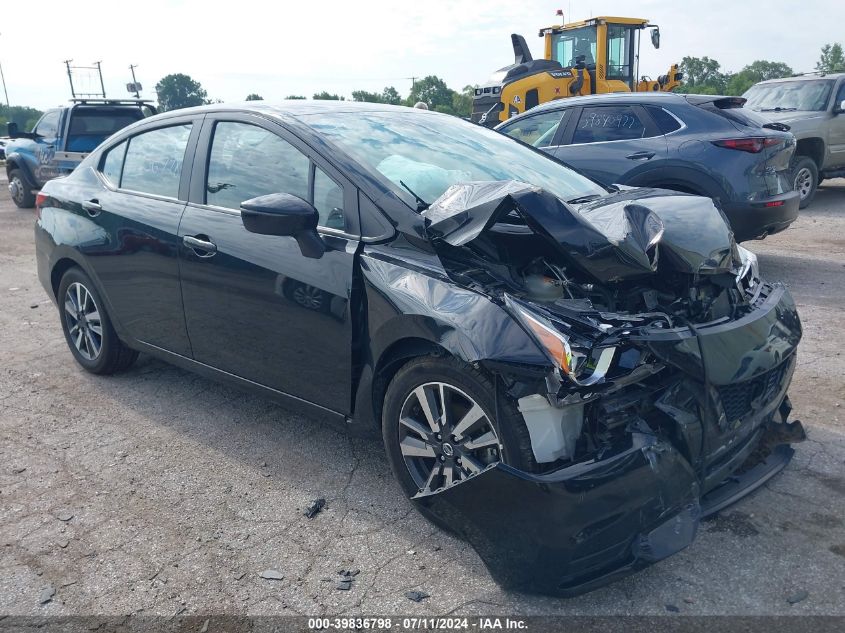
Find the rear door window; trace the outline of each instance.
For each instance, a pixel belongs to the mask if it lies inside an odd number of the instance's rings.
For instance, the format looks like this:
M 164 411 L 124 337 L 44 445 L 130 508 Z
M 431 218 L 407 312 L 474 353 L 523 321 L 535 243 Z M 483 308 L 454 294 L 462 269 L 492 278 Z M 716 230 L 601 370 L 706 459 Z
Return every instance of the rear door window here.
M 106 179 L 115 187 L 119 187 L 123 166 L 124 159 L 128 142 L 126 141 L 109 150 L 103 158 L 101 172 Z
M 178 198 L 179 185 L 184 158 L 191 130 L 191 124 L 183 124 L 151 130 L 132 137 L 126 153 L 121 180 L 121 188 L 139 192 L 174 198 Z
M 547 147 L 553 144 L 558 130 L 565 126 L 570 110 L 558 110 L 538 114 L 521 119 L 508 126 L 502 127 L 501 132 L 511 137 L 538 148 Z
M 571 143 L 576 144 L 592 143 L 643 138 L 657 134 L 647 130 L 647 123 L 640 114 L 639 110 L 632 106 L 620 105 L 611 106 L 583 107 L 577 123 Z

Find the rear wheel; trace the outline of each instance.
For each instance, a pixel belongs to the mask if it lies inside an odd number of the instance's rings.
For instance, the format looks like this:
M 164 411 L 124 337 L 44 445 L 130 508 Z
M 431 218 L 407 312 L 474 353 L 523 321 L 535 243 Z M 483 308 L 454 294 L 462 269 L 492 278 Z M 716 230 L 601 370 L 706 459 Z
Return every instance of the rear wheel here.
M 429 357 L 413 359 L 399 371 L 389 385 L 384 402 L 382 421 L 383 438 L 391 466 L 404 491 L 410 498 L 420 492 L 431 492 L 459 484 L 493 464 L 503 462 L 520 469 L 537 470 L 527 429 L 514 404 L 503 397 L 496 398 L 496 390 L 491 379 L 476 369 L 451 357 Z
M 12 169 L 9 174 L 9 189 L 13 202 L 20 208 L 30 208 L 34 207 L 35 201 L 35 197 L 22 173 L 19 169 Z
M 799 194 L 800 199 L 799 208 L 803 209 L 809 205 L 815 195 L 819 181 L 819 176 L 817 164 L 811 158 L 804 156 L 798 156 L 793 160 L 792 170 L 793 184 L 794 188 Z
M 64 275 L 61 280 L 57 299 L 62 327 L 68 345 L 76 361 L 87 371 L 97 374 L 111 374 L 128 368 L 138 358 L 138 352 L 127 347 L 118 337 L 112 325 L 102 300 L 88 276 L 79 268 L 71 268 Z

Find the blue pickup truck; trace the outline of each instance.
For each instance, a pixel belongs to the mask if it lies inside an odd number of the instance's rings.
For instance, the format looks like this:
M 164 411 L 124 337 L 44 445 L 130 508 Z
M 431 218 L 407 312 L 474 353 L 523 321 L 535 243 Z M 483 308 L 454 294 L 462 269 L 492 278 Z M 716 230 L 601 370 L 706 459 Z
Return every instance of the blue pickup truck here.
M 6 160 L 6 169 L 11 197 L 19 208 L 29 208 L 34 206 L 35 194 L 48 180 L 69 174 L 84 158 L 104 140 L 124 127 L 156 112 L 151 103 L 141 100 L 126 100 L 88 99 L 72 101 L 70 105 L 46 111 L 36 124 L 31 132 L 19 132 L 14 122 L 9 124 L 8 133 L 12 140 L 5 146 Z

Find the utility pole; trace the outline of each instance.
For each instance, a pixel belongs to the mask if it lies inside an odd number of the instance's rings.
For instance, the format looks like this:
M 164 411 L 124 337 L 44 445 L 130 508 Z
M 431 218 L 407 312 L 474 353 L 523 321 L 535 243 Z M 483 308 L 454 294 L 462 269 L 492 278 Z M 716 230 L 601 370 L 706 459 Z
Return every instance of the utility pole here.
M 129 68 L 131 72 L 132 76 L 134 90 L 136 99 L 140 99 L 140 96 L 138 88 L 138 84 L 135 76 L 134 69 L 138 65 L 130 65 Z
M 0 62 L 0 79 L 2 82 L 7 108 L 11 107 L 10 106 L 7 89 L 6 87 L 5 80 L 2 68 L 2 64 Z

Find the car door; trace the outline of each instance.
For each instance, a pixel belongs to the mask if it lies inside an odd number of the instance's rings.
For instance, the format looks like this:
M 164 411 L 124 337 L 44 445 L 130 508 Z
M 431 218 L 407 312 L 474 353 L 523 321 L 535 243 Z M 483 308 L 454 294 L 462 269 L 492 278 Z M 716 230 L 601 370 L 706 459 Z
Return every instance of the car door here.
M 354 187 L 336 170 L 281 126 L 247 113 L 207 118 L 194 164 L 191 197 L 180 227 L 182 289 L 188 333 L 196 361 L 295 397 L 344 413 L 350 411 L 352 333 L 349 308 L 355 255 L 359 245 L 357 197 Z M 304 257 L 294 237 L 262 235 L 246 231 L 238 208 L 244 200 L 270 193 L 291 193 L 313 203 L 320 213 L 319 232 L 328 249 L 318 260 Z
M 667 157 L 667 144 L 664 137 L 644 108 L 638 105 L 619 104 L 615 105 L 585 106 L 572 113 L 573 120 L 567 127 L 562 145 L 552 149 L 553 155 L 606 185 L 625 182 L 631 173 L 643 170 L 650 161 L 659 162 Z
M 85 211 L 106 234 L 106 239 L 82 247 L 111 304 L 113 315 L 129 335 L 139 341 L 190 358 L 179 279 L 177 230 L 187 201 L 189 171 L 182 166 L 189 165 L 202 118 L 181 117 L 167 120 L 154 128 L 148 128 L 114 145 L 104 152 L 98 166 L 98 186 L 87 191 L 83 197 L 82 205 Z
M 36 186 L 41 187 L 48 181 L 62 174 L 58 171 L 55 162 L 56 145 L 58 141 L 59 129 L 61 121 L 61 109 L 47 111 L 32 130 L 37 136 L 33 140 L 26 142 L 25 151 L 28 155 L 28 159 L 34 161 L 32 168 L 32 174 L 36 181 Z

